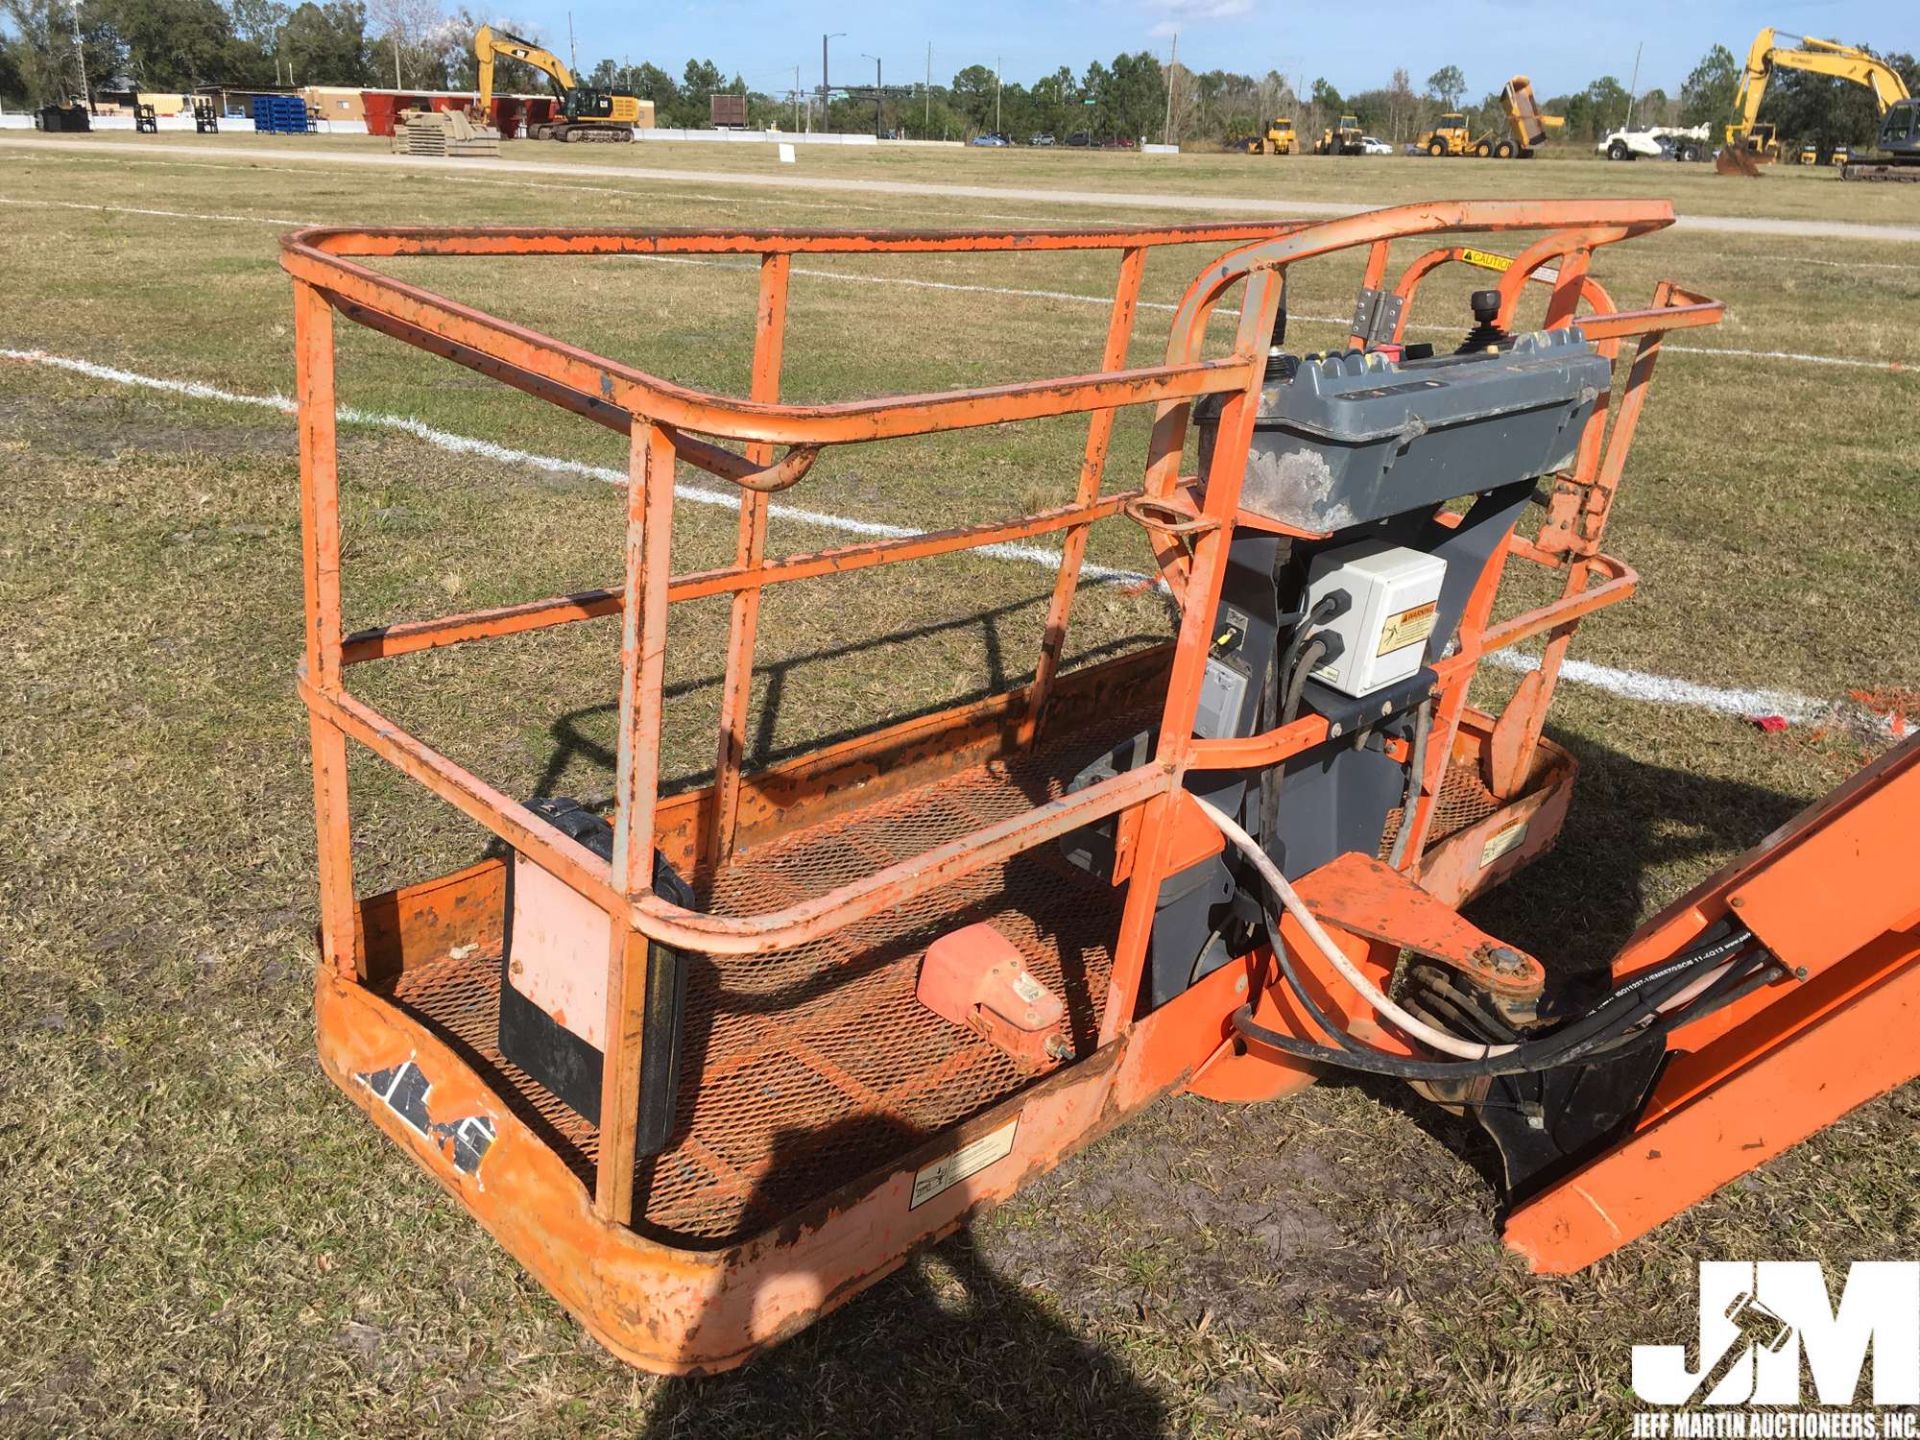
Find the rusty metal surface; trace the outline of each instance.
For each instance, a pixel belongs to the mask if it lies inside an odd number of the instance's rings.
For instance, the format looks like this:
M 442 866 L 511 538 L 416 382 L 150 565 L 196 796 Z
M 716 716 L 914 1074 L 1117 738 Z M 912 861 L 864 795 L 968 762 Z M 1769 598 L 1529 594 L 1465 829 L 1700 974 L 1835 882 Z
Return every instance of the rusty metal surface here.
M 693 964 L 685 1041 L 687 1060 L 674 1146 L 636 1174 L 642 1231 L 695 1249 L 739 1240 L 921 1140 L 986 1109 L 1032 1082 L 1032 1074 L 974 1032 L 939 1019 L 915 1000 L 920 957 L 933 939 L 969 923 L 990 922 L 1017 945 L 1033 974 L 1067 1003 L 1067 1033 L 1077 1053 L 1093 1049 L 1124 893 L 1043 850 L 977 873 L 956 886 L 792 951 Z M 720 913 L 749 914 L 823 893 L 851 877 L 912 856 L 1059 794 L 1080 763 L 1149 718 L 1138 713 L 1110 718 L 1107 730 L 987 765 L 741 853 L 715 878 L 709 903 Z M 498 1055 L 498 948 L 497 936 L 489 945 L 459 947 L 404 972 L 391 993 L 396 1002 L 455 1047 L 590 1186 L 599 1160 L 599 1131 Z
M 1484 784 L 1477 764 L 1452 763 L 1446 769 L 1439 794 L 1434 803 L 1432 820 L 1425 838 L 1426 847 L 1432 848 L 1496 812 L 1504 803 Z M 1377 858 L 1385 859 L 1390 853 L 1404 818 L 1404 807 L 1396 806 L 1389 811 Z
M 1595 250 L 1671 224 L 1665 201 L 1475 202 L 1402 206 L 1325 223 L 1045 232 L 310 230 L 286 237 L 282 264 L 295 281 L 308 631 L 300 688 L 312 725 L 322 900 L 321 1054 L 352 1094 L 346 1063 L 391 1063 L 414 1043 L 448 1074 L 443 1099 L 501 1104 L 501 1152 L 483 1194 L 377 1105 L 369 1111 L 623 1355 L 665 1371 L 734 1364 L 897 1265 L 906 1246 L 960 1223 L 973 1197 L 1000 1197 L 1133 1109 L 1218 1061 L 1252 974 L 1219 973 L 1151 1015 L 1136 1005 L 1160 881 L 1185 853 L 1174 794 L 1186 769 L 1274 765 L 1325 738 L 1313 719 L 1239 741 L 1196 741 L 1192 722 L 1271 326 L 1288 266 L 1363 247 L 1369 284 L 1386 284 L 1390 241 L 1546 230 L 1505 271 L 1504 294 L 1549 284 L 1549 324 L 1586 323 L 1604 353 L 1641 338 L 1612 434 L 1597 407 L 1536 546 L 1511 539 L 1468 604 L 1457 652 L 1441 660 L 1434 743 L 1417 791 L 1407 875 L 1450 903 L 1487 881 L 1478 839 L 1548 750 L 1538 734 L 1560 659 L 1582 617 L 1631 593 L 1636 577 L 1598 548 L 1662 332 L 1716 321 L 1719 304 L 1663 283 L 1649 309 L 1620 311 L 1589 273 Z M 342 636 L 332 340 L 337 315 L 632 437 L 624 573 L 603 590 Z M 943 554 L 1058 531 L 1065 551 L 1033 684 L 898 728 L 873 748 L 856 738 L 763 777 L 740 771 L 740 715 L 751 685 L 757 598 L 766 585 Z M 787 256 L 1107 251 L 1119 268 L 1100 371 L 960 390 L 800 405 L 780 402 Z M 369 748 L 600 906 L 611 922 L 603 1128 L 577 1117 L 497 1057 L 497 941 L 437 942 L 471 926 L 491 874 L 355 914 L 344 758 L 348 738 Z M 618 613 L 623 626 L 615 862 L 611 867 L 351 695 L 348 664 Z M 359 264 L 386 256 L 740 254 L 761 257 L 752 394 L 708 395 L 534 332 Z M 1088 429 L 1073 506 L 811 555 L 765 556 L 766 488 L 804 484 L 817 448 L 993 426 L 1085 413 Z M 1221 395 L 1218 434 L 1189 535 L 1147 532 L 1179 617 L 1179 642 L 1127 696 L 1145 715 L 1084 707 L 1076 676 L 1056 677 L 1089 524 L 1138 496 L 1188 512 L 1182 458 L 1193 400 Z M 1065 998 L 1077 1059 L 1044 1081 L 1028 1080 L 1006 1054 L 914 1001 L 919 954 L 938 935 L 986 919 L 1003 928 L 1041 981 Z M 715 787 L 704 798 L 665 800 L 658 793 L 665 618 L 672 603 L 725 592 L 733 597 Z M 678 1137 L 654 1162 L 631 1161 L 641 1062 L 639 961 L 650 938 L 691 952 L 694 980 Z M 734 564 L 699 576 L 668 573 L 675 462 L 681 459 L 737 483 L 741 507 Z M 1023 1115 L 1018 1165 L 907 1216 L 915 1167 L 1009 1109 Z M 1193 243 L 1215 247 L 1177 308 L 1159 364 L 1127 366 L 1146 252 Z M 1484 654 L 1544 634 L 1544 671 L 1495 748 L 1465 700 Z M 1131 881 L 1117 889 L 1060 863 L 1052 839 L 1108 815 L 1130 839 Z M 1063 784 L 1089 752 L 1152 721 L 1159 730 L 1153 761 L 1069 795 Z M 1492 601 L 1509 554 L 1562 572 L 1559 598 L 1495 626 Z M 1137 491 L 1102 485 L 1116 412 L 1140 404 L 1156 412 Z M 705 910 L 686 910 L 651 894 L 651 840 L 702 879 Z M 1293 1070 L 1264 1082 L 1238 1069 L 1212 1089 L 1246 1095 L 1301 1083 Z M 1224 355 L 1206 325 L 1235 289 L 1240 318 Z M 1532 794 L 1546 839 L 1564 811 L 1563 783 Z M 577 1268 L 598 1255 L 619 1259 L 618 1274 Z

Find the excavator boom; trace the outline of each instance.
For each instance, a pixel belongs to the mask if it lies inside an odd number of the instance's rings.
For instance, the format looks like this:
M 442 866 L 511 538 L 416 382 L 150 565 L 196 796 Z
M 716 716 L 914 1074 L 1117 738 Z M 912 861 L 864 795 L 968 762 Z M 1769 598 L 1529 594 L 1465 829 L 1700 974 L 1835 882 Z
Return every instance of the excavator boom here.
M 1716 167 L 1722 174 L 1756 174 L 1758 165 L 1777 160 L 1779 151 L 1770 131 L 1757 122 L 1774 71 L 1785 68 L 1834 77 L 1868 88 L 1875 100 L 1878 115 L 1884 116 L 1896 104 L 1911 97 L 1900 74 L 1868 51 L 1808 36 L 1781 37 L 1771 26 L 1759 30 L 1750 49 L 1735 97 L 1736 119 L 1727 127 L 1725 148 L 1716 156 Z M 1783 39 L 1798 41 L 1797 46 L 1779 43 Z
M 580 87 L 568 66 L 558 56 L 531 41 L 484 25 L 475 32 L 474 48 L 478 66 L 478 107 L 483 116 L 491 114 L 496 60 L 502 57 L 522 62 L 549 78 L 563 113 L 553 121 L 530 124 L 530 138 L 550 138 L 568 141 L 631 141 L 635 124 L 644 123 L 642 103 L 632 95 Z
M 503 56 L 523 63 L 546 75 L 561 99 L 577 88 L 575 79 L 567 65 L 548 50 L 520 37 L 482 25 L 475 33 L 474 46 L 478 67 L 479 105 L 483 113 L 489 111 L 493 94 L 495 58 Z

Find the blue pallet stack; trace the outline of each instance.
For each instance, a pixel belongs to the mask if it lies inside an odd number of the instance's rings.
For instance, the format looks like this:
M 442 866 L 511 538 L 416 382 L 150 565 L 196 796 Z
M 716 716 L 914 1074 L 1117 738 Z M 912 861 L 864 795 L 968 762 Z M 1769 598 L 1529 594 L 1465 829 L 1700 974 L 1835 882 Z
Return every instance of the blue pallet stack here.
M 310 117 L 304 100 L 298 96 L 261 95 L 254 98 L 253 105 L 253 118 L 256 133 L 309 133 L 312 128 Z

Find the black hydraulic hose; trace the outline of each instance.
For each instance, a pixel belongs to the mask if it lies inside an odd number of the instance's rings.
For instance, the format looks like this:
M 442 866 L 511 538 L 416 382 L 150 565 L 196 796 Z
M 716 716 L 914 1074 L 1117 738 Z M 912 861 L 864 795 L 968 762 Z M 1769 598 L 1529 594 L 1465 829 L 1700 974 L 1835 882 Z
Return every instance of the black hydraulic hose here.
M 1269 942 L 1290 990 L 1297 1001 L 1319 1027 L 1334 1039 L 1341 1051 L 1360 1053 L 1360 1045 L 1326 1014 L 1309 992 L 1294 965 L 1288 949 L 1283 943 L 1275 916 L 1268 910 L 1266 917 Z
M 1543 1041 L 1490 1059 L 1475 1061 L 1429 1061 L 1391 1055 L 1377 1050 L 1340 1050 L 1297 1039 L 1254 1022 L 1250 1006 L 1243 1006 L 1231 1016 L 1234 1029 L 1245 1038 L 1272 1049 L 1319 1064 L 1410 1080 L 1453 1080 L 1539 1072 L 1570 1064 L 1597 1050 L 1668 1033 L 1732 1003 L 1777 977 L 1778 968 L 1771 956 L 1764 955 L 1753 966 L 1730 971 L 1687 1007 L 1638 1031 L 1609 1034 L 1590 1045 L 1555 1046 Z
M 1279 934 L 1277 921 L 1269 909 L 1266 913 L 1269 940 L 1291 992 L 1315 1023 L 1342 1047 L 1338 1051 L 1289 1038 L 1256 1026 L 1257 1033 L 1234 1021 L 1242 1033 L 1267 1045 L 1271 1036 L 1288 1042 L 1273 1048 L 1379 1073 L 1397 1074 L 1404 1065 L 1439 1065 L 1442 1071 L 1411 1078 L 1440 1078 L 1440 1074 L 1453 1075 L 1516 1073 L 1568 1063 L 1625 1036 L 1667 1000 L 1683 991 L 1699 973 L 1751 941 L 1751 933 L 1742 930 L 1688 953 L 1625 984 L 1584 1015 L 1535 1040 L 1521 1043 L 1509 1053 L 1483 1061 L 1414 1061 L 1358 1044 L 1328 1018 L 1303 983 Z M 1251 1026 L 1251 1010 L 1242 1012 Z M 1614 1013 L 1624 1006 L 1626 1015 Z

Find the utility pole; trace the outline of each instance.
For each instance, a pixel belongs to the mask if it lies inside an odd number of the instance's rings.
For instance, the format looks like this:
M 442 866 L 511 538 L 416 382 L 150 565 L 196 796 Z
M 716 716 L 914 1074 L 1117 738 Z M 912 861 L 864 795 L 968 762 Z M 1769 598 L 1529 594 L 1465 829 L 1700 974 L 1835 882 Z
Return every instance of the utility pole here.
M 995 81 L 995 123 L 994 130 L 997 135 L 1001 132 L 1001 80 L 1002 58 L 997 56 L 996 60 Z
M 1170 143 L 1171 123 L 1176 73 L 1178 31 L 1172 36 L 1167 76 L 1167 93 L 1166 114 L 1163 126 L 1163 144 Z
M 800 80 L 800 65 L 795 65 L 794 70 L 795 78 L 793 90 L 794 118 L 794 127 L 796 132 L 802 129 L 801 113 L 801 106 L 802 92 Z
M 820 92 L 820 100 L 823 132 L 828 127 L 830 82 L 829 77 L 829 42 L 831 38 L 844 38 L 846 32 L 835 32 L 822 35 L 822 82 Z
M 930 138 L 931 73 L 933 50 L 932 42 L 928 43 L 927 51 L 925 97 L 925 111 L 923 119 L 923 131 L 927 132 L 922 138 Z
M 73 0 L 71 14 L 73 25 L 73 38 L 81 85 L 82 97 L 90 113 L 94 110 L 85 63 L 83 42 L 78 13 L 78 0 Z
M 395 71 L 395 90 L 402 89 L 401 69 L 400 39 L 398 26 L 396 25 L 391 34 Z
M 882 62 L 880 57 L 868 55 L 863 53 L 862 58 L 872 58 L 876 66 L 875 103 L 876 107 L 875 130 L 875 139 L 884 139 Z
M 1629 98 L 1626 117 L 1626 126 L 1630 127 L 1635 102 L 1637 95 L 1637 79 L 1640 66 L 1644 42 L 1636 46 L 1636 56 L 1629 88 Z
M 569 8 L 567 15 L 569 42 L 569 66 L 577 76 L 579 68 L 575 43 L 575 36 L 571 11 Z

